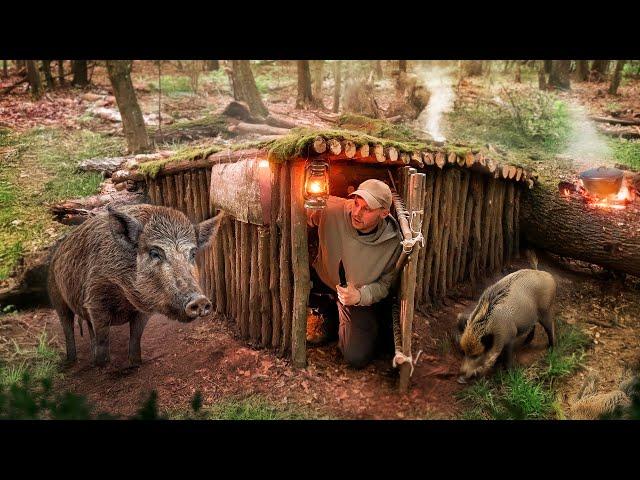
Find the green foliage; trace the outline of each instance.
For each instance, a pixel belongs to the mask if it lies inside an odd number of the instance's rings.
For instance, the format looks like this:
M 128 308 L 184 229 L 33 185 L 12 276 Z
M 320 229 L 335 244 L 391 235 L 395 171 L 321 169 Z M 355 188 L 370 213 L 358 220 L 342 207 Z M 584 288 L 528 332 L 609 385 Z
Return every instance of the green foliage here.
M 632 168 L 640 169 L 640 141 L 635 140 L 617 139 L 611 139 L 609 142 L 615 160 L 620 163 L 628 166 Z
M 556 347 L 548 351 L 542 360 L 525 369 L 519 368 L 508 371 L 498 371 L 492 378 L 480 378 L 458 395 L 470 407 L 460 418 L 469 419 L 535 419 L 562 418 L 562 412 L 559 405 L 555 400 L 556 396 L 554 385 L 556 381 L 573 373 L 580 368 L 589 342 L 589 337 L 577 327 L 556 320 Z
M 355 114 L 342 114 L 338 120 L 338 125 L 347 130 L 359 131 L 371 136 L 403 142 L 412 142 L 420 134 L 408 126 L 401 124 L 394 124 L 382 119 L 377 119 Z
M 11 274 L 24 251 L 32 251 L 51 242 L 51 228 L 58 231 L 66 228 L 54 223 L 43 204 L 93 194 L 97 191 L 101 180 L 100 175 L 94 172 L 81 172 L 77 170 L 77 162 L 89 158 L 122 155 L 124 145 L 122 139 L 100 135 L 89 131 L 67 130 L 52 128 L 35 128 L 25 133 L 3 131 L 0 135 L 0 149 L 3 153 L 3 161 L 0 165 L 0 257 L 0 280 Z
M 222 150 L 222 147 L 215 145 L 195 147 L 186 146 L 176 151 L 173 155 L 169 157 L 140 164 L 137 171 L 154 179 L 163 166 L 169 163 L 184 161 L 193 161 L 204 158 L 211 154 L 216 153 Z
M 298 407 L 287 407 L 279 406 L 264 398 L 259 396 L 251 396 L 246 398 L 232 399 L 226 399 L 205 408 L 200 404 L 196 403 L 196 396 L 192 401 L 192 409 L 197 419 L 218 420 L 271 420 L 302 419 L 311 418 L 311 412 L 307 412 Z M 177 419 L 189 419 L 194 418 L 191 413 L 177 412 L 170 414 L 170 418 Z M 194 408 L 199 405 L 198 409 Z
M 158 77 L 147 80 L 147 87 L 153 92 L 157 92 L 160 85 L 163 95 L 172 96 L 179 96 L 187 94 L 194 94 L 190 77 L 185 75 L 161 75 L 161 83 L 159 86 Z
M 487 143 L 502 145 L 513 150 L 525 150 L 527 154 L 533 152 L 548 154 L 560 153 L 570 133 L 569 115 L 565 104 L 557 99 L 551 94 L 532 89 L 522 91 L 503 89 L 503 103 L 481 101 L 460 106 L 448 115 L 449 133 L 450 137 L 458 141 Z

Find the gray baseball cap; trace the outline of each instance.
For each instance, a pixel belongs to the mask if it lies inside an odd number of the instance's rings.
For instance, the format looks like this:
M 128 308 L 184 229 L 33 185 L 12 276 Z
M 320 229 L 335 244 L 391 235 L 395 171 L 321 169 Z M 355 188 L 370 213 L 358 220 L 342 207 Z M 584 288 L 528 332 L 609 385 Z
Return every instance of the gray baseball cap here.
M 352 192 L 349 196 L 357 195 L 363 198 L 371 209 L 376 209 L 381 208 L 390 209 L 392 201 L 392 194 L 388 185 L 380 180 L 374 179 L 370 179 L 361 183 L 356 191 Z

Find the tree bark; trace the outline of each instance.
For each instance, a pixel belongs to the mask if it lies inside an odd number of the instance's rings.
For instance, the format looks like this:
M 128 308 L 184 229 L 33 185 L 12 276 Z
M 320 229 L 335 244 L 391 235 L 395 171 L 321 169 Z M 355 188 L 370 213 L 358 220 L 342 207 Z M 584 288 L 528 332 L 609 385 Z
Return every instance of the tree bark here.
M 249 60 L 233 60 L 231 74 L 234 99 L 247 103 L 252 114 L 262 117 L 266 117 L 269 113 L 262 101 L 254 79 Z
M 312 94 L 314 98 L 318 103 L 322 102 L 322 90 L 323 80 L 324 60 L 315 60 L 310 62 L 310 68 L 312 76 Z
M 8 78 L 8 64 L 7 60 L 3 60 L 3 78 Z
M 340 105 L 341 85 L 342 81 L 341 80 L 341 71 L 342 69 L 341 60 L 336 60 L 334 68 L 334 77 L 335 81 L 334 90 L 333 107 L 332 109 L 333 113 L 338 113 Z
M 538 81 L 539 89 L 542 90 L 546 90 L 546 79 L 545 66 L 544 62 L 546 62 L 547 61 L 543 61 L 542 63 L 541 61 L 538 71 Z
M 556 254 L 596 264 L 609 269 L 634 275 L 640 276 L 640 234 L 630 227 L 640 222 L 640 214 L 637 208 L 632 205 L 623 210 L 602 209 L 588 205 L 579 193 L 571 193 L 567 196 L 561 195 L 554 180 L 541 180 L 532 190 L 526 189 L 521 202 L 519 220 L 523 235 L 530 244 Z
M 36 64 L 34 60 L 26 60 L 27 72 L 27 76 L 33 98 L 38 99 L 42 96 L 42 86 L 38 70 Z
M 552 66 L 551 71 L 549 75 L 549 85 L 553 86 L 559 89 L 566 90 L 570 89 L 570 60 L 552 60 Z
M 609 60 L 594 60 L 592 64 L 591 70 L 597 72 L 602 75 L 606 75 L 608 71 L 610 62 Z
M 576 79 L 581 82 L 588 80 L 589 76 L 589 68 L 587 60 L 576 60 Z
M 382 79 L 383 75 L 382 63 L 381 60 L 376 60 L 375 63 L 375 68 L 376 78 L 378 79 Z
M 53 90 L 55 87 L 54 80 L 51 73 L 51 60 L 42 60 L 42 68 L 45 78 L 47 86 L 48 89 Z
M 220 68 L 218 60 L 209 60 L 205 61 L 205 68 L 209 71 L 214 71 L 219 69 Z
M 113 61 L 110 60 L 106 62 L 108 74 L 111 82 L 114 94 L 121 116 L 125 135 L 130 153 L 140 153 L 150 150 L 150 145 L 149 138 L 145 128 L 143 116 L 137 100 L 130 74 L 131 73 L 132 61 L 123 60 Z
M 611 95 L 617 95 L 617 91 L 621 80 L 622 75 L 622 71 L 626 60 L 618 60 L 616 63 L 615 69 L 608 92 Z
M 407 71 L 407 61 L 405 60 L 399 60 L 398 63 L 398 67 L 400 72 L 402 72 L 406 73 Z
M 89 84 L 87 70 L 87 60 L 72 60 L 72 70 L 73 74 L 72 85 L 75 86 L 83 87 Z
M 63 60 L 59 60 L 57 61 L 58 67 L 58 82 L 61 87 L 65 84 L 64 73 L 64 62 Z
M 552 60 L 544 60 L 543 63 L 544 67 L 544 71 L 547 75 L 551 73 L 552 67 Z
M 307 108 L 310 106 L 315 106 L 316 104 L 312 91 L 311 84 L 310 65 L 308 60 L 297 60 L 298 84 L 298 89 L 296 103 L 296 108 L 301 109 Z

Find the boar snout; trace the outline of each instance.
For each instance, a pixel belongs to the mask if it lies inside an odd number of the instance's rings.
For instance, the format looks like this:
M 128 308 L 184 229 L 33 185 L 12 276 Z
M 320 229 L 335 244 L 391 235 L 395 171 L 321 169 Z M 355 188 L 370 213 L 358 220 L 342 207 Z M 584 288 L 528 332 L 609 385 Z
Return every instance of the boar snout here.
M 191 320 L 208 315 L 211 311 L 212 305 L 208 298 L 203 295 L 195 295 L 187 304 L 185 307 L 185 313 L 187 317 Z

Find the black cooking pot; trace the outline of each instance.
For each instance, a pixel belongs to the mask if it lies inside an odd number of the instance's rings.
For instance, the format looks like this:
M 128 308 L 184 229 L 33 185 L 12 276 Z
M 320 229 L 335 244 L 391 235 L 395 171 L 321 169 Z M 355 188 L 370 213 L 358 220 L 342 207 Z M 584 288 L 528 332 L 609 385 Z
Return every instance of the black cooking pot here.
M 615 194 L 619 192 L 622 182 L 623 176 L 623 172 L 615 168 L 600 167 L 588 170 L 580 174 L 580 177 L 586 190 L 593 194 L 600 196 L 605 196 Z

